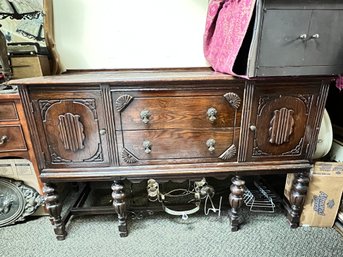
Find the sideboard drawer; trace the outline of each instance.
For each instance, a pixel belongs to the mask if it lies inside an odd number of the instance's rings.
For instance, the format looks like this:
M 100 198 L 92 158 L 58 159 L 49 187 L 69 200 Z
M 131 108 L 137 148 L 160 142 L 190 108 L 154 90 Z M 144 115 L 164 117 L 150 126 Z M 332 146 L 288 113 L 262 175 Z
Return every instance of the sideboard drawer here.
M 120 120 L 116 119 L 116 129 L 119 130 L 172 129 L 179 128 L 183 129 L 194 128 L 206 128 L 210 129 L 217 128 L 227 128 L 237 126 L 241 113 L 240 105 L 242 96 L 242 92 L 236 90 L 218 91 L 206 92 L 206 94 L 200 95 L 199 92 L 189 92 L 185 91 L 184 94 L 176 94 L 172 92 L 167 93 L 159 92 L 159 94 L 150 92 L 136 93 L 115 93 L 114 98 L 117 110 L 120 114 Z
M 20 125 L 12 126 L 0 126 L 0 152 L 19 151 L 25 151 L 28 149 L 27 148 L 23 134 L 23 132 Z
M 15 121 L 19 120 L 16 108 L 14 102 L 3 102 L 2 104 L 1 102 L 0 117 L 0 121 L 9 121 L 13 120 Z
M 232 161 L 236 161 L 236 152 L 238 145 L 235 135 L 239 135 L 239 129 L 211 130 L 177 130 L 173 129 L 167 130 L 149 130 L 123 131 L 123 147 L 121 155 L 121 163 L 125 165 L 137 162 L 137 164 L 147 163 L 152 164 L 148 161 L 162 161 L 165 163 L 172 161 L 174 163 L 182 162 L 181 163 L 193 162 L 197 159 L 213 162 Z M 133 158 L 127 158 L 129 154 Z

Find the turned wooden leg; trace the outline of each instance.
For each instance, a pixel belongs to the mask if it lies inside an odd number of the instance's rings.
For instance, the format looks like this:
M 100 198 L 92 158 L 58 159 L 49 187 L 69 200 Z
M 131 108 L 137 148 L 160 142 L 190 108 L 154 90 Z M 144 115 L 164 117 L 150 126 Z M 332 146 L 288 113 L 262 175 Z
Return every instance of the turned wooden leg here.
M 231 193 L 229 197 L 229 202 L 231 206 L 230 218 L 231 220 L 231 231 L 237 231 L 239 228 L 240 222 L 241 224 L 242 217 L 240 217 L 240 213 L 239 210 L 242 204 L 243 198 L 244 189 L 245 181 L 240 178 L 239 176 L 236 176 L 231 179 L 232 184 L 230 188 Z
M 299 226 L 300 218 L 301 213 L 303 208 L 309 183 L 309 180 L 308 173 L 297 173 L 294 178 L 291 191 L 290 202 L 290 210 L 288 214 L 288 219 L 290 223 L 291 228 L 296 228 Z
M 120 181 L 114 181 L 114 182 L 111 187 L 113 192 L 112 191 L 113 204 L 116 214 L 117 212 L 118 218 L 118 223 L 119 233 L 121 237 L 126 237 L 128 234 L 127 227 L 127 223 L 126 221 L 127 217 L 126 206 L 124 188 L 123 183 Z
M 64 240 L 67 234 L 65 230 L 65 225 L 61 217 L 61 213 L 62 207 L 61 203 L 59 201 L 59 197 L 55 185 L 50 183 L 45 183 L 43 189 L 45 204 L 46 208 L 50 216 L 50 219 L 49 217 L 51 223 L 54 227 L 54 231 L 57 239 L 60 240 Z

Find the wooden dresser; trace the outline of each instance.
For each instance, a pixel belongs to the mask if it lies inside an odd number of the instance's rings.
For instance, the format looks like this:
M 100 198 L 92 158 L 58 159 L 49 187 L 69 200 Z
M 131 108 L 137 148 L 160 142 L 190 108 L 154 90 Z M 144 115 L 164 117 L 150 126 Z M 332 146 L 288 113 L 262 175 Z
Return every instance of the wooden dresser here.
M 24 113 L 23 106 L 20 99 L 19 93 L 13 90 L 9 93 L 4 93 L 0 94 L 0 158 L 22 158 L 31 161 L 33 167 L 35 171 L 37 178 L 39 177 L 39 171 L 35 155 L 32 144 L 29 130 L 26 119 Z M 42 195 L 42 186 L 39 179 L 38 182 L 39 188 L 34 188 Z
M 65 224 L 60 215 L 61 207 L 55 187 L 55 182 L 113 181 L 112 192 L 114 210 L 118 215 L 120 236 L 127 236 L 125 191 L 122 180 L 163 179 L 188 179 L 233 176 L 229 201 L 232 208 L 230 217 L 233 231 L 239 228 L 239 212 L 245 185 L 241 175 L 296 173 L 290 205 L 289 220 L 292 227 L 297 227 L 308 183 L 308 171 L 312 167 L 311 158 L 315 150 L 317 137 L 331 78 L 327 77 L 290 77 L 253 80 L 236 79 L 231 76 L 213 72 L 209 69 L 167 69 L 163 70 L 125 70 L 102 72 L 77 72 L 64 75 L 11 81 L 18 87 L 30 127 L 35 150 L 38 157 L 41 180 L 45 183 L 46 204 L 58 239 L 65 239 Z

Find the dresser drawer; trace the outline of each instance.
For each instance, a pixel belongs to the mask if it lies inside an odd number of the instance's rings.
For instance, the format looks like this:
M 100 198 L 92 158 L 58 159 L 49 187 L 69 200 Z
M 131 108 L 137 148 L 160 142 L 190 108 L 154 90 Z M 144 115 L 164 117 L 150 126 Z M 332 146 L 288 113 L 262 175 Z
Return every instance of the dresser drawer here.
M 19 125 L 17 126 L 0 126 L 0 152 L 19 151 L 23 151 L 27 150 L 26 144 L 25 141 L 21 127 Z
M 3 102 L 2 104 L 1 102 L 0 115 L 0 121 L 4 121 L 19 120 L 18 117 L 17 111 L 14 102 Z
M 121 154 L 122 163 L 125 164 L 136 162 L 142 164 L 151 161 L 161 160 L 165 163 L 169 161 L 174 162 L 193 162 L 199 159 L 213 162 L 220 161 L 236 161 L 236 150 L 238 146 L 237 140 L 239 133 L 239 129 L 211 130 L 177 130 L 171 129 L 169 130 L 151 130 L 127 131 L 119 132 L 120 136 L 123 136 L 123 146 Z M 130 160 L 130 154 L 132 158 Z
M 118 115 L 116 122 L 116 130 L 165 129 L 173 129 L 177 128 L 181 129 L 216 128 L 226 128 L 239 126 L 239 122 L 241 113 L 240 105 L 241 99 L 241 93 L 237 90 L 220 91 L 218 92 L 206 92 L 206 94 L 201 95 L 184 91 L 183 94 L 167 93 L 139 93 L 125 94 L 115 93 L 115 100 Z

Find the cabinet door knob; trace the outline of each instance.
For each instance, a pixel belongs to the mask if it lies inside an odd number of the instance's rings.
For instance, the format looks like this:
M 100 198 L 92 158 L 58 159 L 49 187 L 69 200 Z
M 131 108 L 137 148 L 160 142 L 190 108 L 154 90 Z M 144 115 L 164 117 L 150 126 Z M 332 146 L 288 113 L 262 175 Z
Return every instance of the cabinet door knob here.
M 150 120 L 149 119 L 151 115 L 150 111 L 148 110 L 144 110 L 142 111 L 141 111 L 140 115 L 141 119 L 144 124 L 148 124 Z
M 321 36 L 319 34 L 315 34 L 311 36 L 311 39 L 317 39 Z
M 106 129 L 100 129 L 100 135 L 105 135 L 106 133 Z
M 151 142 L 147 140 L 145 140 L 144 142 L 143 140 L 143 145 L 145 153 L 149 154 L 150 152 L 151 154 L 152 149 L 151 151 L 152 146 Z
M 217 118 L 216 115 L 217 115 L 217 111 L 214 107 L 210 107 L 212 108 L 209 108 L 207 112 L 208 118 L 212 124 Z
M 255 132 L 256 130 L 256 126 L 254 125 L 250 125 L 250 127 L 249 127 L 251 131 Z
M 216 142 L 215 140 L 211 138 L 212 139 L 208 139 L 206 142 L 207 148 L 208 146 L 208 150 L 211 154 L 212 153 L 215 151 L 215 146 Z
M 0 139 L 0 145 L 3 145 L 7 142 L 8 138 L 6 135 L 3 135 Z
M 307 39 L 307 34 L 301 34 L 299 37 L 300 39 L 305 40 Z

